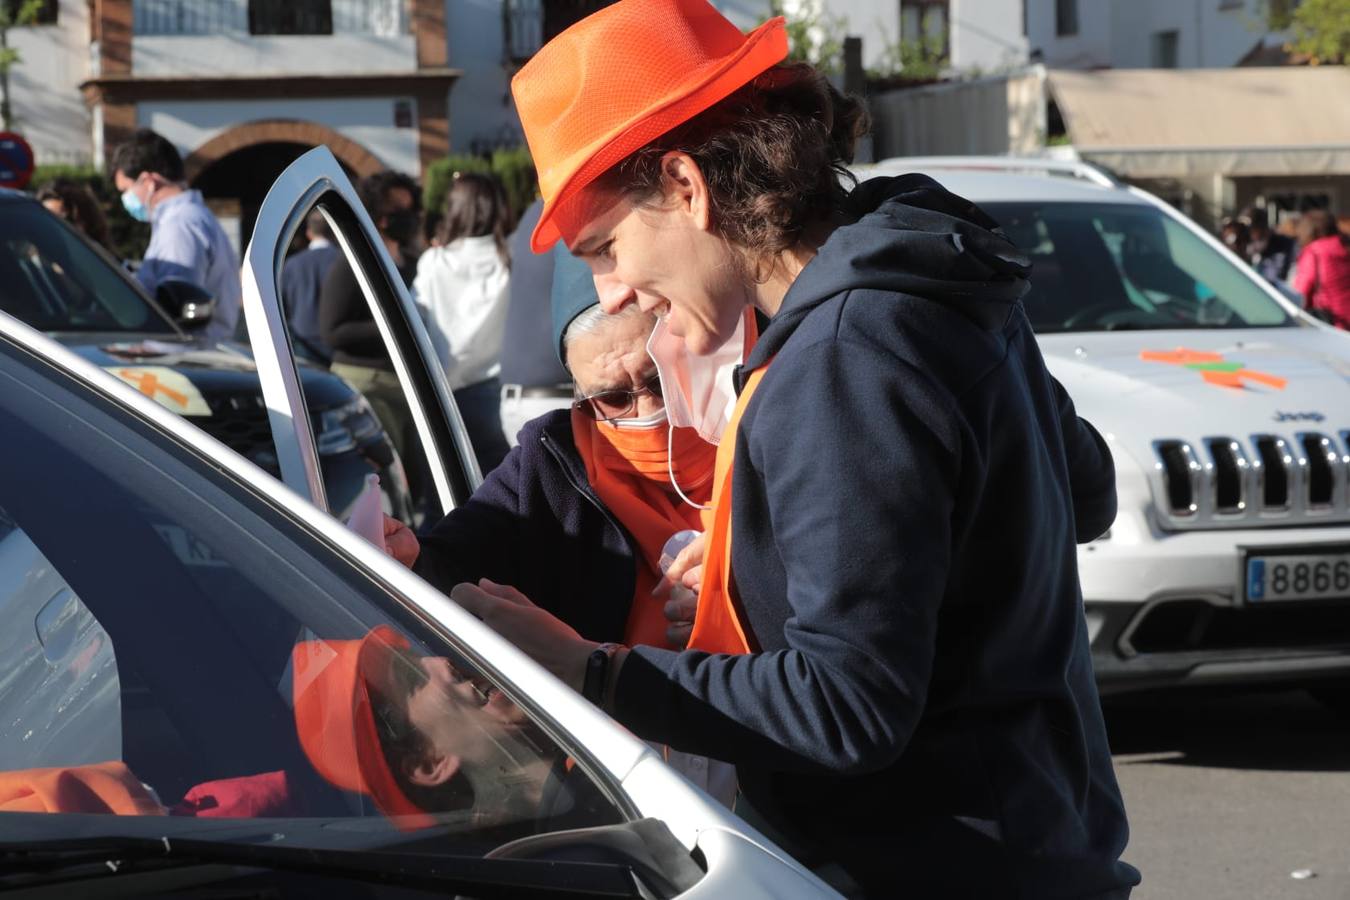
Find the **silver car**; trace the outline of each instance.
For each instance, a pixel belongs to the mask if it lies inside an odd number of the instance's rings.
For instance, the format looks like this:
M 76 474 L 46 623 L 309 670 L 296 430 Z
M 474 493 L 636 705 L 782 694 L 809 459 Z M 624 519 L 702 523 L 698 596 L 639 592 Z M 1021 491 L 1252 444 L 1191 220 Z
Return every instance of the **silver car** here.
M 18 320 L 0 313 L 0 838 L 0 889 L 27 890 L 25 896 L 660 897 L 812 898 L 838 896 L 768 840 L 665 766 L 654 752 L 455 604 L 328 514 L 311 425 L 276 294 L 281 256 L 295 226 L 314 203 L 331 218 L 390 344 L 422 437 L 434 450 L 434 482 L 443 509 L 463 502 L 479 476 L 443 377 L 428 362 L 427 337 L 377 234 L 330 152 L 320 148 L 303 157 L 278 181 L 263 207 L 246 268 L 248 321 L 285 485 L 200 429 Z

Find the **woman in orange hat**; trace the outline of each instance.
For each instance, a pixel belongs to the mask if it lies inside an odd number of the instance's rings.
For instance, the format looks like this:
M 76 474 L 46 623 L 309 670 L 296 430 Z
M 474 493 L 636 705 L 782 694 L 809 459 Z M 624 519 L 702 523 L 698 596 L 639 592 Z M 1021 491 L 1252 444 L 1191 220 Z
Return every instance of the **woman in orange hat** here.
M 1028 262 L 982 211 L 920 175 L 841 185 L 865 116 L 809 66 L 790 65 L 781 18 L 744 35 L 703 0 L 622 0 L 558 35 L 520 71 L 512 86 L 546 199 L 533 246 L 540 252 L 559 240 L 589 264 L 603 305 L 609 313 L 633 304 L 664 317 L 659 329 L 684 341 L 661 367 L 666 398 L 731 340 L 750 309 L 771 319 L 737 376 L 735 405 L 720 443 L 694 636 L 720 635 L 727 651 L 598 648 L 510 589 L 461 584 L 452 596 L 566 680 L 596 697 L 638 736 L 737 763 L 746 816 L 848 893 L 870 896 L 1125 898 L 1139 874 L 1120 859 L 1128 834 L 1097 697 L 1077 577 L 1075 544 L 1105 533 L 1115 515 L 1114 473 L 1108 448 L 1046 370 L 1019 299 L 1027 289 Z M 717 421 L 726 395 L 715 389 L 687 398 L 695 422 Z

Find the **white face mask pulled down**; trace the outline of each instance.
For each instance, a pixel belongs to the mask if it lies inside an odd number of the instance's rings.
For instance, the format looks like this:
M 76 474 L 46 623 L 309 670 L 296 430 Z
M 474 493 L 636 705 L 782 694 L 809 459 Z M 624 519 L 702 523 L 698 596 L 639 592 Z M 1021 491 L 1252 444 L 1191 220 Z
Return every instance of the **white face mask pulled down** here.
M 647 344 L 647 351 L 657 367 L 670 429 L 668 436 L 668 462 L 671 482 L 683 502 L 700 509 L 712 508 L 690 500 L 680 488 L 673 471 L 673 429 L 677 427 L 694 428 L 701 438 L 711 444 L 718 445 L 735 408 L 737 397 L 733 379 L 734 369 L 744 361 L 747 314 L 742 316 L 735 331 L 725 343 L 708 355 L 695 355 L 689 351 L 684 339 L 671 333 L 665 316 L 659 317 Z

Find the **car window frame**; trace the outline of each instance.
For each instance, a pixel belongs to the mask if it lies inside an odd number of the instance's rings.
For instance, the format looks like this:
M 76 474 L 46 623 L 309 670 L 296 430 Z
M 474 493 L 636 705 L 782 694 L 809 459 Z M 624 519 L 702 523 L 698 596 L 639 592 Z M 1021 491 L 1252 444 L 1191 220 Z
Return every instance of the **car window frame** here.
M 260 208 L 242 266 L 243 310 L 284 483 L 325 511 L 329 509 L 313 432 L 309 419 L 290 329 L 281 300 L 281 275 L 289 246 L 313 207 L 323 214 L 364 295 L 392 361 L 425 455 L 441 515 L 466 502 L 482 480 L 468 434 L 413 300 L 382 240 L 350 181 L 328 147 L 319 146 L 298 158 L 275 180 Z
M 623 785 L 624 776 L 652 751 L 505 639 L 392 558 L 231 449 L 101 369 L 9 315 L 0 312 L 0 356 L 15 350 L 27 355 L 34 367 L 48 369 L 47 379 L 64 378 L 86 400 L 173 456 L 217 490 L 226 491 L 273 527 L 290 529 L 311 556 L 330 554 L 325 564 L 334 577 L 364 581 L 378 590 L 378 599 L 372 601 L 390 620 L 430 646 L 446 645 L 490 678 L 529 715 L 558 747 L 567 753 L 628 821 L 644 815 Z

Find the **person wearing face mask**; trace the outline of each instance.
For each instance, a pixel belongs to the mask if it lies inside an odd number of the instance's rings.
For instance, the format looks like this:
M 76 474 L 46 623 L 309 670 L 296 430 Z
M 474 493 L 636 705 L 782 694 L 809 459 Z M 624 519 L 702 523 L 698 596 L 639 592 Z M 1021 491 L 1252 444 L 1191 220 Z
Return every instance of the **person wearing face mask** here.
M 344 257 L 331 266 L 320 291 L 318 313 L 319 336 L 332 353 L 331 370 L 345 379 L 367 398 L 404 464 L 415 506 L 421 507 L 428 499 L 430 481 L 422 449 L 399 379 L 364 294 Z M 416 248 L 420 219 L 420 191 L 415 181 L 403 173 L 385 170 L 363 178 L 357 190 L 406 286 L 411 288 L 416 272 Z
M 115 185 L 122 194 L 123 207 L 132 218 L 151 225 L 151 239 L 135 276 L 153 298 L 159 285 L 168 280 L 184 280 L 200 286 L 213 297 L 215 304 L 211 318 L 200 334 L 207 340 L 234 340 L 241 317 L 242 291 L 239 260 L 225 231 L 203 201 L 201 192 L 185 187 L 183 160 L 174 145 L 156 132 L 143 128 L 113 152 L 111 163 Z
M 1023 307 L 1031 264 L 987 214 L 922 174 L 854 181 L 847 170 L 866 112 L 808 64 L 790 63 L 786 22 L 775 17 L 746 35 L 705 0 L 621 0 L 572 25 L 539 50 L 513 79 L 513 94 L 546 200 L 532 243 L 538 253 L 560 242 L 590 265 L 604 309 L 614 315 L 631 305 L 659 314 L 690 357 L 678 365 L 694 385 L 692 359 L 715 356 L 753 309 L 770 320 L 735 376 L 736 399 L 720 439 L 696 622 L 713 613 L 740 624 L 750 652 L 601 647 L 516 591 L 491 583 L 457 585 L 451 597 L 583 694 L 600 679 L 600 703 L 637 736 L 736 763 L 742 796 L 736 811 L 845 894 L 867 897 L 1020 897 L 1124 900 L 1140 877 L 1122 858 L 1129 832 L 1098 699 L 1078 575 L 1076 544 L 1103 536 L 1115 519 L 1117 499 L 1111 451 L 1047 370 Z M 714 422 L 715 390 L 690 402 L 695 420 Z
M 461 581 L 482 579 L 519 588 L 592 641 L 684 648 L 691 632 L 694 595 L 680 586 L 656 595 L 663 547 L 675 533 L 703 528 L 700 507 L 710 500 L 716 448 L 692 429 L 669 426 L 656 369 L 646 349 L 656 318 L 633 306 L 612 317 L 601 309 L 587 266 L 560 251 L 555 257 L 552 290 L 553 346 L 574 380 L 576 399 L 570 409 L 552 411 L 526 424 L 515 447 L 469 499 L 417 539 L 409 530 L 386 518 L 389 551 L 433 585 L 446 592 Z M 735 793 L 734 774 L 728 765 L 662 748 L 668 762 L 729 806 Z

